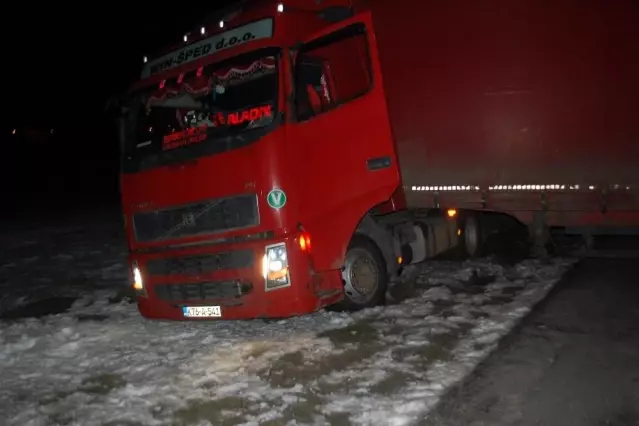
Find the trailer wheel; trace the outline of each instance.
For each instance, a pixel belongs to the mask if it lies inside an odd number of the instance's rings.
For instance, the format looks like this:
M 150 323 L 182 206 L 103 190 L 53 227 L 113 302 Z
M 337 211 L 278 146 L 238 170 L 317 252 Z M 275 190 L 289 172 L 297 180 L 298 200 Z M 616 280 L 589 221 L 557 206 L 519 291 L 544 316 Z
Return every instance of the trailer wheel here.
M 463 254 L 470 258 L 482 256 L 484 247 L 483 237 L 479 215 L 470 213 L 465 215 L 464 214 L 462 226 L 463 230 L 461 244 Z
M 388 276 L 385 261 L 377 245 L 365 236 L 355 235 L 348 247 L 342 271 L 342 279 L 344 283 L 345 298 L 337 307 L 346 310 L 356 310 L 379 305 L 384 303 L 388 282 Z

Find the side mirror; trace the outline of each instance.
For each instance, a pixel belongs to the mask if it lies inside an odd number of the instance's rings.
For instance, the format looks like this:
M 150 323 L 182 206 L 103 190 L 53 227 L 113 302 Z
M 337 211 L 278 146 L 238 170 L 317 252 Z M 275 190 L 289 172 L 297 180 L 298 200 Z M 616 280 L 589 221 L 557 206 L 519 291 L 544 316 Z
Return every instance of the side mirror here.
M 122 115 L 127 113 L 129 109 L 126 100 L 125 96 L 121 95 L 115 95 L 108 98 L 105 103 L 103 110 L 104 113 Z
M 112 112 L 116 109 L 120 102 L 119 97 L 117 96 L 110 96 L 105 102 L 103 109 L 103 112 L 108 113 Z

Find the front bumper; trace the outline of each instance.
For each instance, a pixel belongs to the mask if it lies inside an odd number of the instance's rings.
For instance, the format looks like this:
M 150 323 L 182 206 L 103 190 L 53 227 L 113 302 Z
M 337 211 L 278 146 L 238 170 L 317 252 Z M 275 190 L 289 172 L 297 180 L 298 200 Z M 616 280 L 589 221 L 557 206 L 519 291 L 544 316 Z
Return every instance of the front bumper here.
M 143 278 L 144 290 L 138 292 L 137 303 L 140 312 L 145 318 L 179 320 L 281 318 L 311 313 L 343 298 L 341 278 L 338 271 L 319 273 L 313 272 L 311 256 L 299 246 L 300 234 L 277 239 L 220 245 L 215 245 L 181 248 L 153 253 L 131 253 L 130 262 L 138 265 Z M 266 246 L 285 243 L 288 260 L 289 285 L 267 288 L 263 272 L 263 262 Z M 220 306 L 221 317 L 194 318 L 184 317 L 183 306 Z

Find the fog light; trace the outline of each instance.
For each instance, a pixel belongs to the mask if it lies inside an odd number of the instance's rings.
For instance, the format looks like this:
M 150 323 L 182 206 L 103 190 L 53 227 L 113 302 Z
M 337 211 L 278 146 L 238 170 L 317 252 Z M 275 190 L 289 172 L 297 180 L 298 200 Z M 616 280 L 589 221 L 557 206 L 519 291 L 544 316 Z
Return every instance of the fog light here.
M 290 278 L 287 252 L 285 243 L 278 243 L 280 244 L 271 245 L 266 247 L 265 254 L 263 258 L 262 270 L 265 281 L 265 290 L 270 290 L 290 286 Z

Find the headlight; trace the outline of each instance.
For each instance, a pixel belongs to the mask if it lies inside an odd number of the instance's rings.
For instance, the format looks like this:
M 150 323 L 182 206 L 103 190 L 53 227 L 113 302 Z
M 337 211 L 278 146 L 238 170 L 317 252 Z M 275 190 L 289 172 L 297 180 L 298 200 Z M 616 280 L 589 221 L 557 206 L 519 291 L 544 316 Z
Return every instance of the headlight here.
M 138 292 L 145 292 L 143 277 L 140 269 L 138 265 L 137 261 L 133 261 L 132 265 L 133 285 L 134 290 Z
M 267 246 L 262 265 L 263 274 L 265 281 L 265 289 L 270 290 L 288 286 L 290 285 L 290 279 L 287 252 L 285 243 L 281 243 L 270 246 Z

